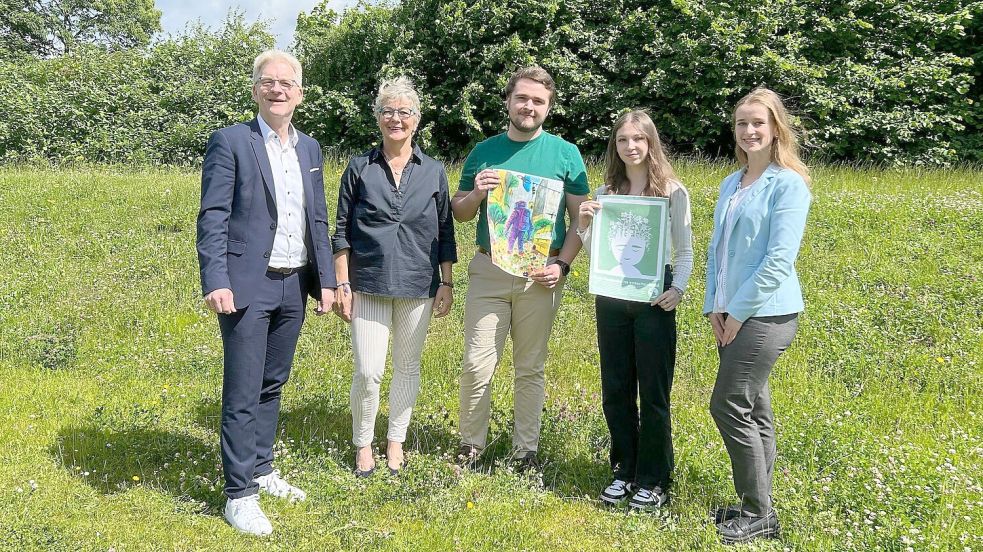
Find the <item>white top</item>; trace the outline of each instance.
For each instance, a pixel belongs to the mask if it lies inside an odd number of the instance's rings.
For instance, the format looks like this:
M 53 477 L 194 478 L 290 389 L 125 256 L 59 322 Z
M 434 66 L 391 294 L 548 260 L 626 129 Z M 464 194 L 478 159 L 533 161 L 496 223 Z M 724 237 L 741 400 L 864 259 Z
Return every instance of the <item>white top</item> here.
M 726 313 L 727 299 L 725 295 L 727 276 L 732 260 L 727 254 L 726 247 L 730 240 L 733 227 L 733 214 L 748 195 L 753 183 L 745 187 L 738 186 L 737 190 L 731 196 L 728 201 L 728 206 L 723 223 L 723 235 L 717 246 L 716 258 L 723 261 L 719 265 L 716 275 L 716 291 L 714 302 L 713 313 Z
M 693 259 L 691 213 L 688 191 L 679 181 L 669 181 L 669 200 L 670 240 L 666 241 L 665 259 L 670 259 L 673 272 L 672 287 L 676 288 L 681 292 L 685 292 L 686 286 L 693 269 Z M 586 255 L 590 254 L 591 226 L 584 232 L 576 232 L 583 242 Z M 593 195 L 597 197 L 606 193 L 606 186 L 600 186 Z
M 306 265 L 308 261 L 308 254 L 304 241 L 306 230 L 306 202 L 301 171 L 296 151 L 296 147 L 299 137 L 293 125 L 289 126 L 287 143 L 283 145 L 278 134 L 268 125 L 260 114 L 258 119 L 272 171 L 277 209 L 277 227 L 268 266 L 274 268 L 297 268 Z

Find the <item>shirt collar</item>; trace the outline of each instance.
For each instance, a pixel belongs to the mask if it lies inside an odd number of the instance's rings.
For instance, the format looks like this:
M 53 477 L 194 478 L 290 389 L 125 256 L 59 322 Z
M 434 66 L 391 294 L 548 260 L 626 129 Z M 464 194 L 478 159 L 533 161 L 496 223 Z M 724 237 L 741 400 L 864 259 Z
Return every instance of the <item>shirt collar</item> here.
M 379 144 L 370 151 L 369 156 L 369 162 L 375 162 L 379 159 L 384 159 L 382 144 Z M 410 157 L 410 161 L 420 164 L 422 161 L 422 151 L 418 145 L 414 142 L 412 145 L 412 152 Z
M 279 137 L 274 130 L 269 126 L 260 113 L 257 118 L 261 132 L 264 138 L 264 144 Z M 299 140 L 299 136 L 295 128 L 291 123 L 288 128 L 288 142 L 290 147 L 296 147 Z

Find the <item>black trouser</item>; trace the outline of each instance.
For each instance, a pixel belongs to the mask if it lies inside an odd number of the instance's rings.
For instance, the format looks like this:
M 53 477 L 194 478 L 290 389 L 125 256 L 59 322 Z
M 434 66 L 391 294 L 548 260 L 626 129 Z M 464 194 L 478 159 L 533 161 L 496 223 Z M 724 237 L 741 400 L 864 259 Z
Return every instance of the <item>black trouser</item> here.
M 272 472 L 273 451 L 280 407 L 281 389 L 288 379 L 299 334 L 305 315 L 305 282 L 310 276 L 303 272 L 285 275 L 269 272 L 248 306 L 232 314 L 218 316 L 224 344 L 224 368 L 220 443 L 225 477 L 225 494 L 233 499 L 258 493 L 258 486 L 252 479 Z
M 657 486 L 669 489 L 674 459 L 671 437 L 670 398 L 676 351 L 676 329 L 675 312 L 641 303 L 598 296 L 596 300 L 596 312 L 600 358 L 603 409 L 612 441 L 610 456 L 614 477 L 650 489 Z M 671 272 L 667 277 L 666 290 L 671 282 Z

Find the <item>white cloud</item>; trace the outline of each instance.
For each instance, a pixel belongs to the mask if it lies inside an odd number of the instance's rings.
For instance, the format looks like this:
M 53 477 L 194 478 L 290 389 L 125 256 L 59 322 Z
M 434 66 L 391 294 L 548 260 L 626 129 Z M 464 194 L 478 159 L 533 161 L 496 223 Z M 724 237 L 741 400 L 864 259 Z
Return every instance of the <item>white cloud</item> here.
M 298 14 L 302 11 L 309 13 L 314 6 L 320 3 L 319 0 L 155 0 L 156 7 L 162 12 L 161 23 L 165 33 L 174 34 L 182 32 L 188 23 L 198 20 L 207 27 L 216 28 L 220 26 L 231 9 L 242 10 L 247 22 L 263 19 L 269 22 L 271 31 L 276 38 L 278 47 L 289 48 L 293 42 L 293 37 Z M 328 0 L 329 7 L 339 12 L 347 7 L 355 4 L 355 0 Z

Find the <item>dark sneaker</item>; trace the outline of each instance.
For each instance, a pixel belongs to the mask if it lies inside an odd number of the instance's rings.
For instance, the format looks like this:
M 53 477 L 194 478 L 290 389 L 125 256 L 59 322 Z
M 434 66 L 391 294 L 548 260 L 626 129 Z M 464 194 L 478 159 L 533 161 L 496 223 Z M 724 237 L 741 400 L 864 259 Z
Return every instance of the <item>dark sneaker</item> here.
M 776 538 L 780 536 L 780 528 L 776 512 L 773 508 L 766 516 L 750 516 L 743 514 L 721 523 L 716 526 L 721 539 L 724 544 L 733 544 L 744 543 L 759 538 Z
M 629 508 L 645 511 L 654 511 L 666 505 L 669 500 L 669 494 L 657 486 L 653 489 L 639 488 L 629 501 Z
M 633 490 L 633 484 L 616 478 L 600 495 L 600 500 L 609 505 L 616 506 L 622 504 L 629 496 Z
M 712 511 L 711 510 L 710 516 L 713 520 L 714 524 L 719 524 L 742 515 L 742 510 L 740 505 L 728 505 L 730 506 L 719 507 Z
M 523 473 L 539 470 L 540 466 L 536 451 L 523 451 L 514 454 L 512 459 L 516 471 Z

